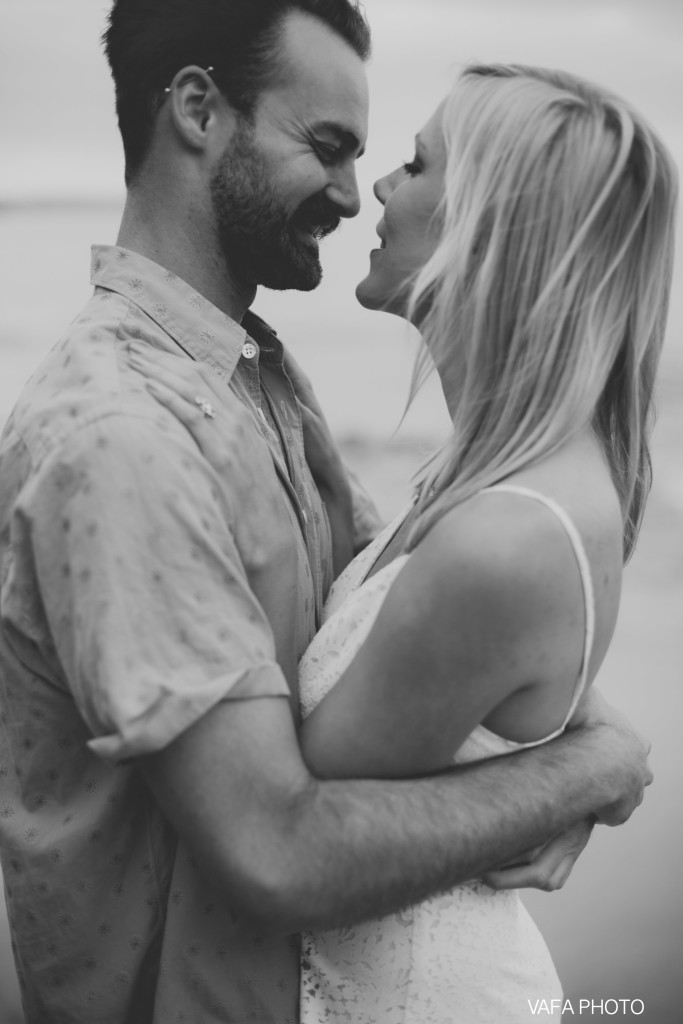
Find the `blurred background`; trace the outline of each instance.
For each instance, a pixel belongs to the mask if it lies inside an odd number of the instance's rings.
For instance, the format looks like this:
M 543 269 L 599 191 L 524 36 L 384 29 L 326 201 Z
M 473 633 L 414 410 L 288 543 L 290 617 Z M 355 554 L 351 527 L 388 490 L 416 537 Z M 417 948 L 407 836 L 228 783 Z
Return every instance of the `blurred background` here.
M 376 50 L 369 71 L 372 94 L 370 143 L 358 171 L 364 203 L 360 216 L 323 245 L 324 283 L 313 295 L 261 293 L 254 308 L 274 324 L 310 374 L 346 454 L 388 518 L 409 496 L 411 475 L 448 426 L 441 394 L 433 384 L 426 387 L 398 431 L 417 342 L 401 320 L 364 311 L 354 301 L 354 285 L 365 274 L 380 209 L 371 192 L 373 180 L 413 155 L 413 136 L 427 119 L 462 64 L 472 60 L 523 62 L 559 67 L 581 74 L 618 92 L 649 117 L 683 167 L 683 4 L 674 0 L 366 0 Z M 683 709 L 683 297 L 679 262 L 659 390 L 659 417 L 653 444 L 655 481 L 638 550 L 626 573 L 622 609 L 615 639 L 598 683 L 652 741 L 656 782 L 636 816 L 618 831 L 599 828 L 563 892 L 551 895 L 531 894 L 527 901 L 547 937 L 569 998 L 642 1000 L 646 1009 L 637 1018 L 650 1024 L 683 1024 L 683 886 L 680 879 L 683 839 L 681 720 Z M 23 382 L 89 296 L 89 244 L 114 242 L 123 202 L 123 169 L 109 78 L 99 41 L 109 3 L 103 0 L 0 0 L 0 120 L 3 153 L 0 175 L 0 422 L 4 421 Z M 6 921 L 0 908 L 0 1024 L 19 1024 L 21 1016 Z M 612 1019 L 632 1019 L 620 1010 Z

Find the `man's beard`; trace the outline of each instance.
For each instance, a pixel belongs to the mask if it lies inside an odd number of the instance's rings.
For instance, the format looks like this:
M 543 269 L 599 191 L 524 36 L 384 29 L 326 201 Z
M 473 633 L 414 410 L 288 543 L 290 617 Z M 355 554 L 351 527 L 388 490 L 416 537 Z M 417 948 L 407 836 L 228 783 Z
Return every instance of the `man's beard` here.
M 241 127 L 225 151 L 210 184 L 216 230 L 223 253 L 233 274 L 242 282 L 252 285 L 259 284 L 275 290 L 294 289 L 306 291 L 316 288 L 321 281 L 322 273 L 317 244 L 300 232 L 310 232 L 318 240 L 337 228 L 340 221 L 336 208 L 321 194 L 314 195 L 302 203 L 293 215 L 286 213 L 264 176 L 264 170 L 249 136 L 248 128 Z

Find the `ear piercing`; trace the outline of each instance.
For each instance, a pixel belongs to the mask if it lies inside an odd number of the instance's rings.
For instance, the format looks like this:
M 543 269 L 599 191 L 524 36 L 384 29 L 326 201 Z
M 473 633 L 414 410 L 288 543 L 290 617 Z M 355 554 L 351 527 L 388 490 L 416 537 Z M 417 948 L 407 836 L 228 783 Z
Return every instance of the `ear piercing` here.
M 213 66 L 209 66 L 205 69 L 205 73 L 209 74 L 214 71 L 214 67 Z M 164 89 L 164 93 L 169 95 L 171 91 L 171 87 L 165 87 Z

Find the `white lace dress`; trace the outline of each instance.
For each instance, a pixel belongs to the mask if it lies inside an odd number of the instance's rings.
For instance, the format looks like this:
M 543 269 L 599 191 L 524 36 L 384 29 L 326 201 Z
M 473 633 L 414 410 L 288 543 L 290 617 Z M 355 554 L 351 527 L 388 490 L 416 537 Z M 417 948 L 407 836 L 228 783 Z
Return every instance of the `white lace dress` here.
M 477 880 L 394 914 L 350 927 L 302 936 L 301 1024 L 348 1022 L 355 1024 L 519 1024 L 536 1019 L 531 1009 L 542 999 L 547 1007 L 562 996 L 561 986 L 546 944 L 515 891 L 496 892 Z M 351 564 L 335 583 L 325 605 L 324 623 L 300 662 L 300 694 L 303 716 L 307 716 L 340 677 L 369 632 L 385 596 L 409 556 L 403 554 L 368 579 L 367 574 L 404 519 L 404 511 Z M 588 563 L 578 532 L 565 511 L 541 493 L 510 485 L 499 485 L 488 490 L 507 491 L 542 502 L 560 518 L 574 549 L 583 584 L 586 628 L 583 664 L 568 719 L 585 685 L 594 628 L 594 602 Z M 465 762 L 498 756 L 531 744 L 518 744 L 501 738 L 479 726 L 458 750 L 454 762 Z

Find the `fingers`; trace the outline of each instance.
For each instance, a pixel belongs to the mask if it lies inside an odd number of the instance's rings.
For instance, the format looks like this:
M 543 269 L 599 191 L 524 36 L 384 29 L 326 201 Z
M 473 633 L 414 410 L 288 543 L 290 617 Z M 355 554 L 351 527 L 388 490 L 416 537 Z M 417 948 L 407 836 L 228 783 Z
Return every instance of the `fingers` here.
M 181 364 L 186 365 L 179 357 L 155 351 L 153 358 L 149 351 L 131 343 L 129 347 L 129 361 L 131 366 L 145 377 L 166 386 L 188 402 L 192 402 L 197 390 L 197 383 L 188 380 L 187 375 L 183 375 L 179 372 Z
M 482 878 L 483 882 L 491 888 L 497 891 L 524 888 L 535 888 L 545 891 L 550 891 L 550 878 L 540 874 L 537 869 L 533 869 L 529 866 L 502 869 L 485 874 Z
M 219 399 L 222 405 L 234 403 L 238 407 L 240 403 L 217 377 L 210 367 L 198 361 L 183 358 L 161 350 L 142 346 L 134 342 L 128 346 L 130 365 L 145 377 L 160 382 L 173 390 L 187 401 L 193 403 L 197 394 Z
M 131 350 L 130 364 L 145 377 L 145 385 L 150 394 L 184 425 L 208 460 L 217 469 L 222 469 L 229 454 L 229 446 L 224 442 L 226 432 L 239 434 L 243 428 L 236 424 L 234 410 L 225 410 L 223 400 L 220 407 L 221 425 L 217 430 L 217 410 L 199 389 L 172 370 L 167 369 L 167 359 L 163 365 Z M 173 360 L 180 362 L 179 357 L 171 356 Z
M 177 391 L 163 383 L 155 380 L 147 380 L 145 385 L 147 389 L 158 401 L 178 418 L 190 431 L 194 436 L 202 427 L 202 421 L 206 419 L 205 415 L 196 404 L 192 403 L 177 393 Z
M 228 386 L 216 378 L 210 367 L 160 350 L 144 348 L 136 343 L 128 345 L 130 365 L 146 379 L 150 392 L 177 415 L 188 427 L 201 422 L 201 414 L 197 416 L 197 407 L 202 408 L 202 402 L 215 411 L 220 410 L 225 426 L 240 434 L 245 430 L 250 419 L 250 414 Z M 156 395 L 149 382 L 162 385 L 166 390 Z M 169 390 L 185 403 L 187 407 L 169 399 Z M 214 419 L 209 412 L 204 415 Z
M 568 726 L 569 729 L 584 727 L 610 720 L 610 706 L 594 685 L 585 690 L 574 712 Z
M 498 891 L 509 889 L 530 888 L 536 888 L 546 891 L 549 881 L 536 870 L 527 865 L 513 868 L 508 868 L 488 873 L 483 877 L 483 881 L 490 887 Z
M 198 360 L 190 362 L 190 368 L 194 376 L 198 377 L 197 384 L 199 387 L 209 391 L 212 395 L 223 403 L 227 402 L 232 403 L 241 408 L 239 401 L 209 365 Z
M 492 888 L 498 890 L 518 888 L 535 888 L 546 892 L 555 891 L 563 886 L 569 877 L 576 861 L 585 847 L 592 832 L 593 820 L 580 823 L 572 829 L 552 840 L 527 864 L 508 867 L 486 873 L 483 877 L 483 881 Z
M 598 812 L 597 819 L 599 823 L 611 827 L 616 827 L 624 824 L 628 821 L 635 810 L 642 804 L 645 794 L 645 787 L 651 784 L 654 776 L 646 764 L 643 775 L 630 787 L 622 797 Z
M 555 891 L 563 886 L 571 873 L 575 859 L 568 855 L 559 861 L 553 863 L 552 867 L 546 867 L 543 863 L 516 868 L 509 868 L 487 873 L 482 879 L 486 885 L 498 891 L 523 888 L 532 888 L 547 892 Z

